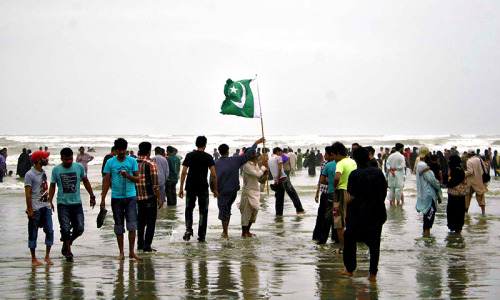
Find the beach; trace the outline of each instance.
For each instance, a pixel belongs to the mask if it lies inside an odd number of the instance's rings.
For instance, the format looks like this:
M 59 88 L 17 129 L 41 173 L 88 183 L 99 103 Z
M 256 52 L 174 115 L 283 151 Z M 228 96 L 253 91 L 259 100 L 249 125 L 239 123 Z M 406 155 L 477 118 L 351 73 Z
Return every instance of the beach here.
M 481 211 L 474 198 L 461 235 L 449 233 L 446 223 L 446 191 L 437 213 L 435 223 L 430 236 L 422 237 L 422 215 L 415 211 L 416 195 L 415 176 L 408 171 L 404 188 L 405 204 L 401 207 L 390 207 L 386 200 L 388 220 L 383 227 L 379 268 L 376 284 L 367 281 L 369 261 L 368 248 L 363 244 L 358 244 L 358 266 L 353 278 L 341 276 L 338 272 L 343 269 L 342 255 L 333 254 L 338 245 L 329 242 L 319 246 L 311 240 L 318 206 L 313 200 L 319 175 L 312 177 L 303 169 L 290 177 L 308 214 L 297 216 L 289 198 L 285 196 L 284 217 L 275 217 L 273 192 L 261 194 L 261 209 L 252 230 L 258 237 L 245 239 L 241 237 L 240 212 L 233 204 L 228 241 L 220 237 L 222 228 L 218 219 L 216 198 L 210 197 L 207 242 L 183 241 L 185 202 L 178 198 L 178 206 L 162 208 L 159 212 L 153 246 L 159 252 L 142 255 L 143 261 L 118 261 L 109 196 L 107 200 L 108 215 L 103 228 L 97 229 L 96 220 L 99 208 L 91 209 L 86 191 L 81 192 L 85 215 L 85 232 L 74 244 L 75 263 L 66 262 L 59 251 L 61 246 L 57 212 L 53 215 L 55 239 L 51 254 L 54 266 L 32 267 L 27 246 L 27 219 L 24 211 L 26 206 L 22 180 L 6 176 L 4 184 L 0 183 L 0 270 L 1 298 L 75 298 L 102 299 L 130 297 L 140 299 L 163 298 L 227 298 L 344 299 L 360 298 L 401 299 L 434 299 L 465 298 L 496 299 L 500 288 L 500 208 L 498 204 L 500 181 L 493 177 L 486 195 L 486 217 L 481 216 Z M 379 148 L 401 142 L 407 147 L 426 145 L 433 151 L 456 146 L 461 153 L 471 147 L 500 149 L 499 136 L 269 136 L 266 147 L 289 146 L 295 150 L 316 147 L 323 152 L 325 146 L 339 139 L 348 146 L 354 142 Z M 101 162 L 117 136 L 0 136 L 0 146 L 9 148 L 8 167 L 13 170 L 21 149 L 25 147 L 37 150 L 39 146 L 49 146 L 51 164 L 45 168 L 48 175 L 55 164 L 60 163 L 59 150 L 69 145 L 75 151 L 79 146 L 94 147 L 97 151 L 90 154 L 96 157 L 89 165 L 89 179 L 99 200 L 101 185 Z M 129 149 L 136 151 L 140 141 L 149 141 L 155 146 L 175 145 L 183 157 L 194 148 L 194 136 L 168 135 L 162 136 L 124 136 L 129 142 Z M 243 136 L 208 136 L 208 154 L 222 142 L 229 144 L 231 153 L 237 148 L 250 145 L 259 137 Z M 44 253 L 43 234 L 40 230 L 37 251 L 40 258 Z M 195 207 L 195 229 L 198 222 L 198 213 Z

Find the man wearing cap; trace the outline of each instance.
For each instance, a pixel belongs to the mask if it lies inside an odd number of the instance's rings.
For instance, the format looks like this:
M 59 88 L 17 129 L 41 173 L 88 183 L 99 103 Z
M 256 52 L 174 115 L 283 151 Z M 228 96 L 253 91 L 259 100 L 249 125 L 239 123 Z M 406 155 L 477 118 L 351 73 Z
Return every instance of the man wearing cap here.
M 396 200 L 398 207 L 402 198 L 402 193 L 404 185 L 405 177 L 405 158 L 402 153 L 405 145 L 397 142 L 395 146 L 396 152 L 392 153 L 387 160 L 388 174 L 387 173 L 389 189 L 389 195 L 390 205 L 394 205 L 394 199 Z
M 88 179 L 83 166 L 78 163 L 73 163 L 73 151 L 69 148 L 64 148 L 60 151 L 62 163 L 56 166 L 52 169 L 51 181 L 49 191 L 49 202 L 52 203 L 57 183 L 57 198 L 58 218 L 61 230 L 61 240 L 63 244 L 61 252 L 68 262 L 73 262 L 74 258 L 71 250 L 72 242 L 84 233 L 84 216 L 80 192 L 80 181 L 83 181 L 85 188 L 90 196 L 90 205 L 93 209 L 96 202 L 91 185 Z
M 254 143 L 243 155 L 229 157 L 229 146 L 226 144 L 221 144 L 218 148 L 221 158 L 215 162 L 215 172 L 217 177 L 218 199 L 219 216 L 218 217 L 221 221 L 223 230 L 221 236 L 224 238 L 229 239 L 228 234 L 228 227 L 231 215 L 231 208 L 237 196 L 238 189 L 240 191 L 239 174 L 239 169 L 253 157 L 256 150 L 256 146 L 264 141 L 263 137 Z
M 28 220 L 28 246 L 30 249 L 32 260 L 32 266 L 38 266 L 43 264 L 36 259 L 35 250 L 37 246 L 38 228 L 42 226 L 45 233 L 46 254 L 44 261 L 49 265 L 53 264 L 49 258 L 50 250 L 54 240 L 53 232 L 52 215 L 54 207 L 48 196 L 48 188 L 46 172 L 42 168 L 48 164 L 49 152 L 35 151 L 31 156 L 34 166 L 25 174 L 25 190 Z
M 484 217 L 485 213 L 485 194 L 488 190 L 485 184 L 483 183 L 482 176 L 486 168 L 483 161 L 475 153 L 474 149 L 469 149 L 469 158 L 467 162 L 467 167 L 466 171 L 467 181 L 470 188 L 470 192 L 468 197 L 466 197 L 466 211 L 468 211 L 470 204 L 470 202 L 475 192 L 478 204 L 481 208 L 482 214 Z
M 416 211 L 423 213 L 423 231 L 424 235 L 429 234 L 434 222 L 435 215 L 437 208 L 437 202 L 439 198 L 440 182 L 435 177 L 434 172 L 422 172 L 428 167 L 425 161 L 430 155 L 429 149 L 426 147 L 420 147 L 419 154 L 420 160 L 417 166 L 416 174 L 417 196 Z

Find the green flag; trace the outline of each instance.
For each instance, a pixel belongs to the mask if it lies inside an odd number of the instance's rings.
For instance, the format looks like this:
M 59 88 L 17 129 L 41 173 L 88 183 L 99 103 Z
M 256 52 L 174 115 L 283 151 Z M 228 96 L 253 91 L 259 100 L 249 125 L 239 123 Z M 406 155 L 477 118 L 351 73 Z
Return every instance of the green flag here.
M 241 116 L 248 118 L 260 118 L 261 116 L 260 101 L 257 86 L 257 79 L 250 79 L 240 80 L 235 82 L 230 79 L 228 79 L 224 87 L 224 93 L 226 97 L 221 106 L 221 114 Z

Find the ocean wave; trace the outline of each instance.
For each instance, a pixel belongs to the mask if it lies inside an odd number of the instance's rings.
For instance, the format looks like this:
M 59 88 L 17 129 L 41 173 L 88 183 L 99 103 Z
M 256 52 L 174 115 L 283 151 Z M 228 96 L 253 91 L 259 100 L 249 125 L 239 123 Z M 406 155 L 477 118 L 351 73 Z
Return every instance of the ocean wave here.
M 5 183 L 0 183 L 0 189 L 7 190 L 23 190 L 24 188 L 24 183 L 22 182 L 11 183 L 7 183 L 3 182 Z
M 303 150 L 313 147 L 317 148 L 323 152 L 324 146 L 329 145 L 336 141 L 341 141 L 348 147 L 355 142 L 365 145 L 370 145 L 377 149 L 381 147 L 393 147 L 398 141 L 408 147 L 426 145 L 432 150 L 441 150 L 455 146 L 462 152 L 470 148 L 484 149 L 489 147 L 500 148 L 500 135 L 370 135 L 268 135 L 266 144 L 267 148 L 280 147 L 291 147 L 295 150 L 299 148 Z M 196 135 L 154 134 L 149 135 L 105 135 L 83 136 L 48 135 L 44 136 L 24 135 L 8 135 L 0 136 L 0 147 L 9 147 L 9 154 L 15 156 L 16 163 L 21 149 L 25 147 L 34 150 L 41 146 L 48 146 L 50 151 L 54 154 L 64 147 L 69 147 L 75 150 L 82 146 L 95 148 L 99 155 L 107 153 L 117 137 L 124 137 L 129 143 L 129 149 L 136 150 L 139 143 L 143 141 L 149 141 L 155 146 L 165 147 L 171 145 L 179 149 L 180 153 L 186 153 L 195 148 Z M 208 140 L 207 152 L 225 142 L 233 149 L 250 146 L 260 135 L 234 135 L 216 134 L 207 136 Z M 10 163 L 14 163 L 14 158 L 9 157 Z

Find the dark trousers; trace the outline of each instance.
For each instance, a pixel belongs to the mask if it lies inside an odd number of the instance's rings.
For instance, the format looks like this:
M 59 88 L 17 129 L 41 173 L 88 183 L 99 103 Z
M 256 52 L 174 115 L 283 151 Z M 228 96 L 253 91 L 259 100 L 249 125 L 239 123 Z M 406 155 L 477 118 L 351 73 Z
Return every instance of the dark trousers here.
M 177 205 L 177 200 L 176 187 L 177 181 L 174 182 L 167 179 L 165 187 L 166 191 L 167 203 L 168 206 L 173 206 Z
M 145 249 L 150 248 L 152 243 L 155 231 L 155 227 L 157 216 L 157 199 L 155 195 L 145 200 L 137 200 L 138 212 L 137 220 L 138 224 L 137 233 L 138 234 L 137 241 L 138 249 Z
M 314 166 L 308 166 L 308 174 L 311 175 L 316 175 L 316 166 L 312 165 Z
M 186 202 L 185 215 L 186 231 L 193 233 L 193 211 L 196 205 L 196 201 L 198 198 L 199 212 L 199 217 L 200 215 L 198 230 L 198 235 L 199 239 L 205 239 L 207 228 L 207 223 L 209 200 L 209 195 L 208 190 L 201 192 L 194 192 L 186 191 Z
M 433 225 L 435 217 L 436 211 L 436 205 L 434 201 L 435 200 L 432 200 L 431 207 L 427 213 L 423 215 L 423 228 L 424 230 L 431 229 Z
M 231 208 L 237 196 L 237 191 L 235 191 L 231 193 L 219 194 L 217 198 L 218 202 L 219 214 L 218 218 L 220 219 L 218 220 L 226 221 L 230 219 L 231 213 Z
M 302 208 L 301 202 L 297 193 L 290 181 L 288 177 L 280 179 L 275 192 L 275 197 L 276 199 L 275 204 L 276 216 L 283 216 L 284 200 L 285 191 L 292 201 L 297 213 L 304 211 L 303 206 Z
M 78 204 L 70 205 L 61 204 L 57 204 L 57 208 L 58 218 L 60 224 L 61 232 L 61 241 L 71 240 L 71 245 L 74 240 L 83 234 L 84 230 L 84 216 L 82 204 Z
M 465 213 L 465 196 L 455 196 L 448 194 L 447 215 L 447 222 L 448 228 L 452 231 L 461 231 L 463 227 L 464 223 Z
M 333 201 L 328 201 L 328 194 L 321 193 L 320 197 L 320 201 L 317 214 L 316 223 L 313 233 L 313 240 L 319 241 L 317 243 L 323 244 L 327 242 L 330 231 L 332 229 L 332 240 L 338 241 L 338 237 L 336 235 L 336 231 L 333 227 L 333 223 L 332 214 L 328 214 L 327 212 L 333 210 Z
M 380 250 L 380 242 L 382 229 L 382 225 L 373 225 L 372 228 L 364 230 L 349 230 L 349 225 L 348 223 L 344 235 L 344 244 L 343 261 L 347 271 L 352 272 L 356 269 L 357 264 L 356 260 L 357 242 L 364 242 L 368 246 L 370 255 L 370 265 L 369 270 L 370 274 L 377 275 Z

